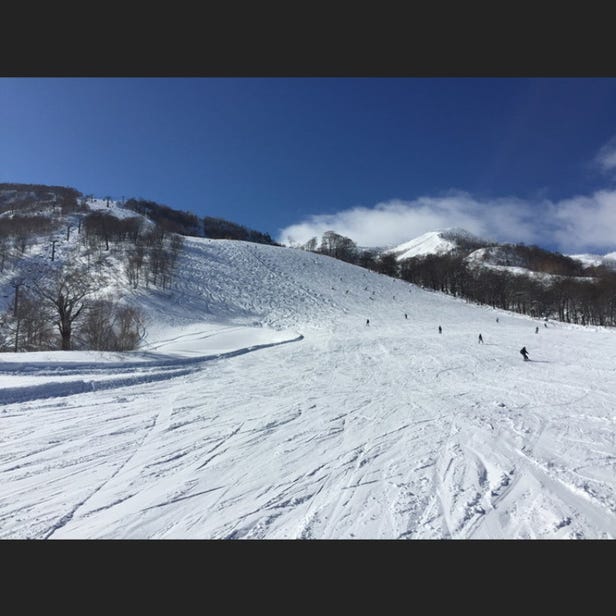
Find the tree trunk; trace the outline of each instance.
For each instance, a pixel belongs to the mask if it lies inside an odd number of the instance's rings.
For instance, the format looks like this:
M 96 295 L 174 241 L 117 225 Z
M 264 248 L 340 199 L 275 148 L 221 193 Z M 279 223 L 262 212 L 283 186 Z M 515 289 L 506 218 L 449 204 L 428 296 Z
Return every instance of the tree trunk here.
M 68 330 L 64 329 L 61 330 L 61 350 L 70 350 L 71 348 L 71 334 L 70 327 Z

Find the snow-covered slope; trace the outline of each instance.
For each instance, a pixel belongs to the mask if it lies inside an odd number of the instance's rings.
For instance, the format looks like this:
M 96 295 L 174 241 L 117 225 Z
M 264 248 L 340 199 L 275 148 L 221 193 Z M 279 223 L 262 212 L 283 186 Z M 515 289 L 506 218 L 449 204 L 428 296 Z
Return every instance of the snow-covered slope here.
M 571 258 L 580 261 L 586 266 L 598 266 L 602 265 L 613 268 L 616 268 L 616 252 L 612 252 L 604 255 L 588 254 L 587 253 L 581 254 L 567 255 Z
M 449 252 L 456 248 L 455 242 L 442 237 L 442 232 L 436 231 L 426 233 L 414 239 L 399 245 L 384 252 L 394 254 L 399 261 L 415 257 L 433 254 L 441 254 Z
M 481 244 L 485 242 L 464 229 L 458 228 L 449 228 L 444 230 L 429 232 L 402 244 L 381 252 L 394 254 L 399 262 L 410 258 L 424 256 L 432 254 L 445 254 L 454 250 L 459 247 L 460 242 L 471 242 L 477 244 Z
M 616 387 L 614 379 L 615 332 L 549 323 L 473 305 L 323 256 L 293 249 L 230 241 L 187 238 L 173 289 L 143 292 L 132 298 L 150 314 L 147 347 L 132 353 L 90 353 L 0 354 L 0 538 L 612 538 L 616 536 Z M 524 362 L 518 351 L 526 345 L 532 361 Z
M 528 277 L 546 283 L 562 277 L 546 273 L 531 270 L 526 267 L 523 259 L 512 250 L 503 246 L 496 246 L 477 249 L 471 253 L 463 260 L 472 268 L 476 268 L 487 269 L 514 275 Z

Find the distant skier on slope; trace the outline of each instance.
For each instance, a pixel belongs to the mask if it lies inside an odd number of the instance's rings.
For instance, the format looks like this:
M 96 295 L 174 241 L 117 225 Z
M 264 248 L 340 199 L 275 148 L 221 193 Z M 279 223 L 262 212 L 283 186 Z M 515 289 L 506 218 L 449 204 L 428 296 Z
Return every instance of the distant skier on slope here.
M 496 322 L 499 323 L 499 319 L 500 318 L 496 317 Z
M 482 343 L 484 343 L 483 338 L 481 332 L 478 337 L 478 343 L 484 344 Z
M 525 346 L 520 350 L 520 352 L 525 360 L 523 361 L 529 361 L 528 353 Z
M 539 327 L 537 325 L 536 327 L 535 332 L 537 335 L 539 331 Z
M 439 334 L 442 334 L 442 328 L 439 324 L 438 328 Z
M 406 312 L 404 316 L 405 316 L 405 319 L 408 319 L 408 316 Z
M 368 318 L 366 321 L 366 326 L 369 326 L 370 322 Z

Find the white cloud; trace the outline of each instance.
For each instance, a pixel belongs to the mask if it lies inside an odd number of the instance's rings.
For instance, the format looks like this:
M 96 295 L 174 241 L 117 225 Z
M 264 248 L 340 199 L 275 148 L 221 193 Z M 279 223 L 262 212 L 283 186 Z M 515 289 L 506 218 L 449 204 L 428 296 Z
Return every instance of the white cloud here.
M 501 199 L 488 202 L 475 199 L 466 193 L 457 192 L 438 197 L 421 197 L 413 201 L 394 200 L 377 204 L 372 208 L 360 206 L 329 215 L 314 215 L 303 221 L 282 230 L 279 235 L 280 243 L 304 243 L 314 236 L 320 238 L 324 231 L 333 230 L 354 240 L 359 246 L 383 246 L 399 244 L 427 232 L 452 227 L 461 227 L 479 236 L 504 241 L 522 241 L 531 243 L 538 239 L 532 216 L 532 208 L 528 203 L 515 199 Z
M 616 169 L 616 135 L 601 148 L 595 158 L 595 162 L 603 172 L 613 174 Z
M 553 241 L 563 249 L 570 251 L 581 250 L 613 251 L 616 246 L 616 191 L 601 190 L 589 197 L 581 196 L 562 201 L 553 208 L 554 220 Z
M 534 202 L 513 198 L 502 198 L 490 200 L 477 199 L 467 193 L 457 192 L 437 197 L 421 197 L 412 201 L 395 200 L 377 204 L 371 208 L 359 206 L 333 214 L 312 216 L 281 231 L 277 241 L 287 244 L 304 243 L 314 236 L 320 239 L 324 231 L 332 230 L 353 240 L 360 246 L 393 246 L 407 241 L 427 232 L 454 227 L 461 227 L 482 238 L 505 242 L 533 244 L 544 247 L 554 246 L 565 254 L 580 251 L 613 251 L 616 247 L 616 191 L 602 190 L 587 196 L 579 196 L 557 202 L 546 201 Z

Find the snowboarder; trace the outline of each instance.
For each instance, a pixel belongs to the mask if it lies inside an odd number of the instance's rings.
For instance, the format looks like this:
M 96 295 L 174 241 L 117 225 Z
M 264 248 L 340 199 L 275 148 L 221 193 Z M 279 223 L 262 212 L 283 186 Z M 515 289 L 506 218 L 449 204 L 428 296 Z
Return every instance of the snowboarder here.
M 478 343 L 482 343 L 483 344 L 484 340 L 483 342 L 483 338 L 481 332 L 478 337 Z
M 370 323 L 368 318 L 366 321 L 366 326 L 369 326 Z
M 525 360 L 523 361 L 527 361 L 529 360 L 528 353 L 525 346 L 520 350 L 520 352 Z
M 537 335 L 539 330 L 538 326 L 536 326 L 535 332 Z
M 438 328 L 439 334 L 442 334 L 442 328 L 439 324 Z

